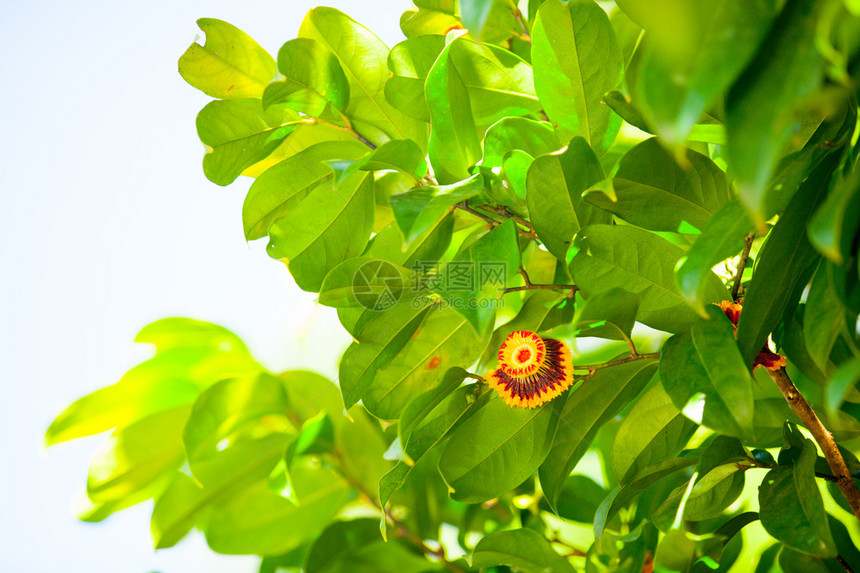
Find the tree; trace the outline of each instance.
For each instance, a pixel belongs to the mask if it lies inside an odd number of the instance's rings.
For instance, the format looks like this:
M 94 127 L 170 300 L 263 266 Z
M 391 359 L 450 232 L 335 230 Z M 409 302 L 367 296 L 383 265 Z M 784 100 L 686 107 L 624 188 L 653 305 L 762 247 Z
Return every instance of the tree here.
M 241 215 L 247 240 L 267 239 L 267 253 L 284 262 L 298 285 L 332 308 L 355 341 L 341 357 L 338 384 L 310 372 L 266 373 L 235 334 L 213 324 L 173 317 L 145 326 L 135 341 L 155 345 L 156 354 L 111 385 L 72 403 L 47 429 L 48 444 L 111 430 L 109 442 L 91 464 L 86 490 L 93 506 L 80 517 L 92 521 L 153 497 L 152 531 L 155 548 L 171 547 L 196 526 L 215 552 L 262 555 L 261 571 L 473 571 L 669 571 L 746 570 L 820 571 L 859 570 L 860 497 L 855 480 L 860 419 L 860 274 L 860 185 L 857 101 L 860 72 L 860 11 L 854 0 L 619 1 L 609 12 L 592 0 L 530 2 L 523 10 L 508 0 L 421 1 L 400 20 L 406 39 L 389 50 L 367 29 L 333 8 L 314 8 L 274 59 L 245 33 L 220 20 L 200 19 L 206 45 L 193 44 L 178 61 L 183 79 L 214 98 L 197 116 L 205 176 L 225 186 L 242 174 L 254 178 Z

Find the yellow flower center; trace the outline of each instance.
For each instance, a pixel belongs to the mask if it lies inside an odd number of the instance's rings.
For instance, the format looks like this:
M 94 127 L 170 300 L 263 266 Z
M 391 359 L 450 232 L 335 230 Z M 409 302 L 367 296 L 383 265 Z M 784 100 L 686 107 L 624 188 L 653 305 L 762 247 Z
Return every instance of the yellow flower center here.
M 546 356 L 546 348 L 544 342 L 536 333 L 529 331 L 516 331 L 510 335 L 500 347 L 498 357 L 500 366 L 508 375 L 520 378 L 530 376 L 539 370 Z

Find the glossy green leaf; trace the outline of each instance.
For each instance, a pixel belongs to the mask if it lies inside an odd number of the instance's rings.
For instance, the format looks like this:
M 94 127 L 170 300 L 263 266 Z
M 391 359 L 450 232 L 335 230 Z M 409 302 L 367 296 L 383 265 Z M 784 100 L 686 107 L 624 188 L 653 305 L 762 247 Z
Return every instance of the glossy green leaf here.
M 211 508 L 215 504 L 255 483 L 260 483 L 262 487 L 272 493 L 263 481 L 282 457 L 287 441 L 286 434 L 275 434 L 265 438 L 253 440 L 243 440 L 196 464 L 194 479 L 182 473 L 177 473 L 174 480 L 156 500 L 151 519 L 151 528 L 153 543 L 156 549 L 172 547 L 192 529 L 202 513 Z
M 194 42 L 179 59 L 179 74 L 190 84 L 208 95 L 219 99 L 261 97 L 266 86 L 276 73 L 275 61 L 260 45 L 239 29 L 221 20 L 206 18 L 202 18 L 197 21 L 199 27 L 206 34 L 206 43 L 202 46 Z
M 796 289 L 805 269 L 819 256 L 809 242 L 805 229 L 817 206 L 821 203 L 829 188 L 828 179 L 834 168 L 837 157 L 831 155 L 819 165 L 802 185 L 769 235 L 768 240 L 759 253 L 754 275 L 746 290 L 743 311 L 737 325 L 738 345 L 747 364 L 751 364 L 781 317 L 789 302 L 789 298 Z
M 826 373 L 831 351 L 837 339 L 842 332 L 847 330 L 845 311 L 837 291 L 836 280 L 834 276 L 836 270 L 831 262 L 825 260 L 821 262 L 813 278 L 807 299 L 804 315 L 804 332 L 807 349 L 811 357 L 822 371 Z
M 291 468 L 291 479 L 297 504 L 274 492 L 263 482 L 256 484 L 217 507 L 207 522 L 205 528 L 207 543 L 217 553 L 272 555 L 283 553 L 317 537 L 351 497 L 353 491 L 341 476 L 326 468 L 298 465 Z
M 830 377 L 826 384 L 824 399 L 824 403 L 830 417 L 837 416 L 842 405 L 851 392 L 856 390 L 857 383 L 860 383 L 860 356 L 855 358 L 841 365 L 839 369 Z
M 357 159 L 367 154 L 369 148 L 357 142 L 321 142 L 301 151 L 270 168 L 258 177 L 251 186 L 243 206 L 243 226 L 246 239 L 251 240 L 266 237 L 270 225 L 280 217 L 286 214 L 314 190 L 322 188 L 333 192 L 335 188 L 333 169 L 324 161 L 337 159 L 342 160 Z
M 215 384 L 202 393 L 195 402 L 183 432 L 183 443 L 193 472 L 196 461 L 212 455 L 223 449 L 238 434 L 252 435 L 268 428 L 277 428 L 279 416 L 281 430 L 287 428 L 288 399 L 284 387 L 278 379 L 267 374 L 223 380 Z M 268 418 L 264 424 L 260 419 L 264 417 Z
M 591 378 L 572 391 L 561 413 L 558 430 L 550 451 L 540 469 L 540 482 L 548 501 L 554 505 L 572 469 L 585 453 L 599 428 L 611 419 L 645 387 L 654 375 L 657 365 L 655 360 L 644 359 L 613 367 L 600 370 Z
M 639 144 L 624 155 L 613 178 L 615 199 L 599 191 L 590 191 L 585 194 L 585 200 L 638 226 L 657 231 L 680 232 L 691 226 L 701 231 L 710 219 L 730 198 L 730 192 L 724 172 L 708 157 L 692 150 L 686 150 L 686 161 L 690 164 L 683 169 L 659 143 L 655 137 Z
M 642 395 L 624 419 L 616 435 L 611 454 L 612 466 L 616 477 L 621 484 L 627 483 L 643 469 L 661 460 L 677 455 L 685 445 L 698 426 L 685 417 L 674 405 L 662 385 L 657 383 Z
M 482 538 L 475 547 L 472 556 L 472 566 L 479 568 L 484 568 L 505 565 L 527 573 L 543 573 L 547 571 L 562 573 L 568 572 L 573 573 L 574 569 L 562 556 L 557 553 L 543 536 L 531 529 L 522 528 L 514 530 L 493 532 Z
M 502 165 L 505 157 L 515 149 L 524 151 L 533 157 L 550 153 L 557 150 L 561 147 L 551 124 L 518 117 L 508 117 L 495 123 L 488 128 L 484 141 L 484 153 L 481 165 L 485 167 L 498 167 Z
M 432 307 L 415 335 L 410 339 L 399 353 L 391 359 L 387 366 L 379 370 L 371 385 L 363 397 L 364 406 L 374 415 L 384 419 L 399 418 L 403 409 L 414 397 L 435 386 L 449 368 L 457 366 L 465 368 L 474 362 L 482 349 L 484 344 L 464 317 L 454 309 Z
M 578 309 L 573 323 L 578 337 L 597 337 L 615 340 L 622 340 L 629 339 L 639 307 L 640 300 L 638 296 L 634 294 L 619 288 L 612 289 L 589 297 L 584 304 Z
M 427 166 L 423 152 L 413 140 L 391 140 L 380 146 L 360 162 L 360 169 L 371 171 L 380 170 L 389 170 L 394 169 L 402 172 L 410 176 L 417 182 L 427 173 Z
M 296 38 L 284 44 L 278 54 L 278 70 L 284 79 L 273 82 L 267 86 L 262 97 L 263 106 L 267 108 L 273 105 L 282 104 L 296 111 L 313 116 L 319 116 L 329 104 L 341 112 L 346 112 L 349 99 L 349 82 L 336 56 L 320 43 L 308 38 Z
M 237 335 L 224 327 L 208 322 L 182 317 L 171 317 L 158 320 L 142 328 L 135 337 L 135 342 L 153 344 L 158 352 L 175 348 L 189 349 L 196 348 L 208 348 L 213 350 L 247 352 L 245 345 Z
M 563 518 L 583 523 L 590 524 L 593 520 L 598 507 L 607 494 L 606 490 L 590 478 L 584 475 L 574 474 L 567 478 L 555 505 L 558 515 Z M 541 508 L 549 511 L 553 511 L 546 500 L 542 500 Z
M 188 417 L 190 407 L 186 405 L 160 412 L 117 430 L 94 457 L 91 463 L 87 480 L 87 496 L 95 505 L 120 501 L 142 490 L 182 463 L 184 456 L 182 444 L 182 429 Z
M 706 301 L 706 291 L 713 275 L 711 269 L 719 262 L 740 253 L 744 246 L 745 237 L 754 229 L 738 199 L 732 199 L 713 215 L 686 254 L 679 260 L 675 270 L 675 279 L 681 294 L 700 314 L 704 315 L 705 304 L 714 300 Z
M 133 368 L 117 383 L 100 389 L 73 402 L 52 422 L 46 433 L 45 441 L 49 445 L 106 431 L 119 426 L 129 425 L 149 415 L 193 402 L 203 389 L 225 377 L 259 372 L 262 368 L 250 356 L 244 348 L 222 352 L 203 347 L 189 349 L 175 348 L 161 352 L 151 359 Z
M 575 283 L 589 296 L 617 288 L 622 288 L 640 296 L 641 301 L 637 320 L 652 327 L 671 332 L 679 332 L 693 324 L 697 318 L 696 314 L 686 303 L 674 281 L 674 269 L 683 252 L 680 248 L 649 232 L 628 226 L 593 225 L 581 231 L 576 241 L 580 251 L 573 259 L 570 266 Z M 728 297 L 728 291 L 712 272 L 705 286 L 705 301 L 718 302 Z
M 359 400 L 363 398 L 373 382 L 379 370 L 389 364 L 394 357 L 398 355 L 413 337 L 427 313 L 425 308 L 413 306 L 408 300 L 385 311 L 376 313 L 361 330 L 359 341 L 350 345 L 344 353 L 339 366 L 340 387 L 346 407 L 350 408 Z
M 317 187 L 275 221 L 269 228 L 269 243 L 267 247 L 268 256 L 285 260 L 296 283 L 304 290 L 318 292 L 326 274 L 342 261 L 360 254 L 366 245 L 373 228 L 374 208 L 373 180 L 371 175 L 361 172 L 352 175 L 334 190 L 326 186 Z
M 781 466 L 767 472 L 759 492 L 760 517 L 762 525 L 769 534 L 789 546 L 809 554 L 824 557 L 834 557 L 837 552 L 823 504 L 822 498 L 815 480 L 815 469 L 816 449 L 812 440 L 804 439 L 802 451 L 792 467 Z
M 467 373 L 463 368 L 455 367 L 449 369 L 444 375 L 437 386 L 415 397 L 404 409 L 398 424 L 398 434 L 404 452 L 410 455 L 410 450 L 418 453 L 418 458 L 426 450 L 422 448 L 413 449 L 409 447 L 412 433 L 434 410 L 444 400 L 461 385 L 466 378 Z M 412 456 L 414 460 L 417 456 Z
M 575 234 L 581 229 L 592 224 L 611 223 L 611 215 L 584 202 L 581 197 L 581 193 L 604 178 L 604 173 L 597 158 L 584 138 L 573 138 L 564 153 L 537 157 L 529 170 L 527 181 L 527 201 L 530 217 L 538 236 L 550 252 L 561 261 L 566 261 L 566 255 Z
M 327 274 L 320 288 L 319 304 L 339 308 L 356 306 L 378 311 L 383 311 L 392 306 L 402 299 L 406 300 L 413 288 L 411 271 L 384 260 L 367 257 L 356 257 L 343 262 Z
M 426 125 L 404 115 L 389 104 L 384 97 L 384 87 L 389 75 L 387 64 L 389 50 L 375 35 L 366 28 L 338 10 L 326 7 L 318 7 L 309 11 L 299 28 L 299 37 L 316 40 L 337 57 L 349 83 L 349 102 L 347 113 L 355 130 L 372 143 L 378 146 L 391 139 L 412 139 L 422 146 L 426 138 Z
M 473 37 L 479 38 L 489 16 L 495 0 L 460 0 L 459 5 L 462 23 L 469 31 Z
M 518 272 L 520 264 L 520 253 L 515 222 L 509 219 L 478 239 L 460 252 L 445 264 L 438 279 L 433 281 L 432 288 L 442 299 L 448 305 L 460 312 L 466 318 L 477 333 L 482 334 L 494 325 L 495 305 Z
M 728 93 L 726 100 L 726 123 L 728 134 L 728 158 L 738 182 L 740 198 L 760 226 L 764 219 L 764 195 L 767 185 L 784 145 L 800 125 L 794 117 L 803 99 L 807 97 L 819 86 L 825 65 L 814 40 L 817 21 L 828 0 L 788 0 L 755 57 Z M 755 18 L 743 10 L 740 18 Z
M 689 331 L 673 336 L 664 344 L 660 365 L 660 371 L 664 387 L 677 408 L 682 409 L 700 393 L 705 397 L 702 424 L 722 433 L 747 439 L 754 435 L 753 381 L 749 369 L 736 344 L 731 323 L 715 305 L 707 309 L 709 318 L 698 321 Z
M 568 136 L 581 136 L 599 153 L 605 151 L 614 139 L 620 124 L 609 108 L 602 101 L 603 95 L 617 86 L 621 79 L 624 64 L 623 57 L 606 13 L 592 0 L 575 0 L 565 3 L 560 0 L 549 0 L 541 5 L 532 28 L 532 59 L 534 67 L 536 89 L 547 115 Z
M 402 541 L 393 539 L 387 542 L 381 537 L 376 520 L 364 518 L 347 521 L 337 521 L 332 524 L 313 542 L 303 569 L 308 573 L 421 573 L 428 570 L 431 565 L 420 553 L 415 552 L 411 546 Z
M 467 178 L 470 174 L 469 169 L 481 158 L 481 148 L 471 108 L 469 96 L 464 83 L 464 77 L 452 60 L 451 53 L 454 45 L 464 40 L 456 40 L 446 46 L 439 56 L 428 74 L 425 85 L 425 95 L 431 117 L 432 129 L 429 145 L 429 153 L 430 161 L 437 179 L 440 183 L 451 184 Z
M 297 116 L 282 109 L 274 109 L 264 112 L 260 99 L 246 99 L 222 100 L 212 101 L 203 108 L 197 116 L 196 125 L 199 138 L 208 147 L 203 162 L 204 173 L 209 180 L 221 186 L 229 185 L 247 168 L 264 159 L 276 149 L 281 143 L 296 127 Z
M 648 31 L 638 54 L 637 69 L 631 85 L 632 95 L 662 138 L 671 145 L 680 145 L 701 116 L 732 83 L 755 54 L 771 24 L 776 11 L 773 0 L 758 0 L 753 2 L 716 4 L 693 2 L 679 2 L 671 9 L 665 11 L 647 10 L 646 3 L 639 0 L 627 0 L 621 7 L 629 10 L 636 3 L 647 17 L 643 24 Z
M 838 182 L 810 221 L 808 231 L 810 241 L 823 255 L 840 266 L 851 251 L 851 243 L 858 229 L 858 221 L 860 221 L 860 170 L 855 170 L 853 174 Z
M 443 218 L 456 204 L 473 197 L 483 191 L 483 178 L 479 173 L 469 178 L 451 185 L 427 186 L 416 188 L 405 193 L 392 196 L 390 200 L 392 211 L 407 243 L 411 242 L 429 227 Z
M 427 122 L 430 122 L 430 114 L 425 97 L 424 86 L 427 76 L 437 58 L 445 46 L 445 37 L 440 35 L 424 35 L 408 39 L 395 45 L 391 50 L 388 57 L 388 66 L 392 75 L 385 84 L 384 93 L 386 100 L 395 108 L 407 116 Z
M 498 496 L 517 486 L 537 470 L 552 446 L 559 418 L 558 411 L 562 406 L 563 400 L 554 401 L 536 409 L 521 409 L 509 407 L 500 397 L 495 397 L 473 414 L 454 431 L 444 449 L 439 462 L 439 471 L 450 489 L 452 499 L 468 503 L 480 503 Z

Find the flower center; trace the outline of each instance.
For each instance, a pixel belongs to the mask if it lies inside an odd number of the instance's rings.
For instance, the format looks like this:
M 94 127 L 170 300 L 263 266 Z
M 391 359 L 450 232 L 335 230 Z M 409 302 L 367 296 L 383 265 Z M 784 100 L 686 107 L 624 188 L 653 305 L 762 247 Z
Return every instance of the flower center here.
M 514 362 L 521 366 L 526 364 L 532 357 L 532 353 L 531 349 L 527 346 L 522 346 L 516 350 L 514 354 Z
M 544 342 L 536 333 L 529 331 L 516 331 L 507 338 L 500 348 L 498 357 L 500 365 L 509 376 L 520 378 L 525 378 L 533 375 L 539 370 L 546 356 L 546 348 Z

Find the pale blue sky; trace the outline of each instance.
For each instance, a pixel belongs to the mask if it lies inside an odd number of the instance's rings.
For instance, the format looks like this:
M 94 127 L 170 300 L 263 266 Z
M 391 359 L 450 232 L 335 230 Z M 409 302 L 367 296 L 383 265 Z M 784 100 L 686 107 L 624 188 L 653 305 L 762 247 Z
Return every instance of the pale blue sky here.
M 214 555 L 198 534 L 170 550 L 154 553 L 149 540 L 149 503 L 127 510 L 98 525 L 82 524 L 73 517 L 72 504 L 83 492 L 89 459 L 105 436 L 42 449 L 42 435 L 49 422 L 69 401 L 115 380 L 148 353 L 131 342 L 139 327 L 162 316 L 181 315 L 219 322 L 240 334 L 260 360 L 271 368 L 309 367 L 333 376 L 337 359 L 349 340 L 331 310 L 315 305 L 314 296 L 299 291 L 282 265 L 267 258 L 263 245 L 243 242 L 240 207 L 250 181 L 241 179 L 228 189 L 206 181 L 200 165 L 203 152 L 194 128 L 195 114 L 209 99 L 183 82 L 176 71 L 178 58 L 199 32 L 194 21 L 200 17 L 217 17 L 239 26 L 272 53 L 295 35 L 302 17 L 316 2 L 297 0 L 275 2 L 178 0 L 127 3 L 106 1 L 52 2 L 0 0 L 0 130 L 0 225 L 3 279 L 0 283 L 0 333 L 4 373 L 0 420 L 3 460 L 0 476 L 0 540 L 0 570 L 5 572 L 132 573 L 256 572 L 257 559 Z M 389 46 L 401 39 L 397 24 L 409 1 L 359 2 L 355 0 L 331 0 L 328 5 L 336 6 L 377 32 Z

